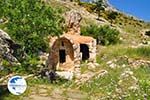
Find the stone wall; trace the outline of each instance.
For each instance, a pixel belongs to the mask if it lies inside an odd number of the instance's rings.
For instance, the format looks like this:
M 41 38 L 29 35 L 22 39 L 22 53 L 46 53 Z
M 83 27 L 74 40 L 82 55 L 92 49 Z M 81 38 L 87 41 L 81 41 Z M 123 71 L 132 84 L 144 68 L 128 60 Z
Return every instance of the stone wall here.
M 80 36 L 80 22 L 82 18 L 80 14 L 77 12 L 73 10 L 74 11 L 70 11 L 66 13 L 65 14 L 65 22 L 67 30 L 67 32 L 66 32 L 58 38 L 59 37 L 50 37 L 50 51 L 48 61 L 48 66 L 50 69 L 54 69 L 56 70 L 74 73 L 74 74 L 76 77 L 80 77 L 81 73 L 81 65 L 80 67 L 81 62 L 81 60 L 82 62 L 84 55 L 87 61 L 88 62 L 95 63 L 96 61 L 96 41 L 94 38 L 86 36 Z M 60 53 L 59 55 L 61 49 L 64 49 L 66 53 L 65 58 L 66 56 L 66 61 L 62 63 L 61 64 L 59 60 Z M 80 48 L 80 47 L 83 48 L 83 51 Z M 62 46 L 62 41 L 63 43 L 64 46 Z M 84 51 L 86 51 L 87 52 L 85 54 Z M 88 53 L 88 56 L 85 55 Z M 88 51 L 87 49 L 88 47 Z M 86 50 L 85 49 L 86 47 Z
M 51 60 L 49 63 L 49 68 L 54 68 L 55 66 L 57 70 L 72 71 L 74 70 L 74 51 L 72 45 L 68 39 L 64 38 L 59 38 L 61 39 L 56 39 L 56 40 L 51 48 L 49 59 L 50 60 Z M 66 60 L 66 62 L 62 63 L 59 62 L 59 50 L 65 50 L 66 56 L 65 54 Z M 62 41 L 64 46 L 62 46 L 61 42 L 62 44 Z
M 88 61 L 91 62 L 95 63 L 96 61 L 96 40 L 95 39 L 91 41 L 93 42 L 91 42 L 87 43 L 87 44 L 89 48 L 89 53 L 90 57 L 89 57 Z
M 80 76 L 81 72 L 80 73 L 81 67 L 80 69 L 80 64 L 82 60 L 82 55 L 80 51 L 80 43 L 77 42 L 71 39 L 74 37 L 70 37 L 66 35 L 63 35 L 58 38 L 54 37 L 56 38 L 51 39 L 52 42 L 50 42 L 54 44 L 52 45 L 51 43 L 51 49 L 49 57 L 49 68 L 50 68 L 63 71 L 70 71 L 74 73 L 76 77 Z M 96 40 L 94 39 L 90 40 L 92 41 L 85 43 L 81 43 L 86 45 L 89 49 L 89 59 L 87 59 L 87 62 L 95 63 L 96 61 Z M 66 62 L 64 63 L 59 63 L 59 50 L 61 49 L 65 49 L 66 51 Z M 61 46 L 61 42 L 64 42 L 64 47 Z

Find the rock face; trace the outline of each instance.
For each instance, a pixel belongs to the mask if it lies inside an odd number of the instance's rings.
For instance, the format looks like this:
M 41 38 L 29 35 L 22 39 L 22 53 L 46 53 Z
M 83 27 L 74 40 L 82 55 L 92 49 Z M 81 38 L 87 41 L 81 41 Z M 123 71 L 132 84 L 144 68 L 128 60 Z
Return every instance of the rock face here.
M 67 33 L 70 34 L 75 34 L 80 35 L 80 22 L 82 18 L 80 14 L 81 13 L 76 12 L 78 11 L 73 10 L 72 11 L 65 13 L 65 22 L 67 23 L 65 23 L 67 27 Z
M 15 49 L 16 51 L 19 47 L 20 49 L 20 45 L 16 44 L 10 37 L 7 33 L 1 30 L 0 31 L 0 57 L 1 61 L 0 59 L 0 65 L 2 63 L 2 59 L 4 59 L 8 61 L 11 65 L 14 65 L 19 64 L 19 63 L 15 56 L 14 55 Z

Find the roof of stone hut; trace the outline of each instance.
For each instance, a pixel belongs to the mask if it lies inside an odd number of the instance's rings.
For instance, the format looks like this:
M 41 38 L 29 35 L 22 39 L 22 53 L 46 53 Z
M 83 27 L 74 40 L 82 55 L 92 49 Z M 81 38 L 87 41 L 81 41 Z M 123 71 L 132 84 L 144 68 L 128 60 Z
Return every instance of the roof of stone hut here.
M 77 43 L 84 44 L 89 43 L 93 41 L 94 40 L 96 40 L 92 37 L 86 36 L 74 35 L 68 34 L 63 35 L 61 36 L 64 37 L 70 40 L 70 41 L 74 41 L 72 42 L 79 44 Z

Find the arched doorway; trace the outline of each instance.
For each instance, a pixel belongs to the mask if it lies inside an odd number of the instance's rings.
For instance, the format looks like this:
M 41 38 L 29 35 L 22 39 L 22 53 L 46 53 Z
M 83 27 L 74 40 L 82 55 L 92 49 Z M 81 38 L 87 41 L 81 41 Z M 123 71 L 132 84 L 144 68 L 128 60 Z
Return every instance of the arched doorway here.
M 55 69 L 57 70 L 68 70 L 73 68 L 74 66 L 74 53 L 72 43 L 67 38 L 63 37 L 58 39 L 54 42 L 54 43 L 51 49 L 53 52 L 51 52 L 51 58 L 52 58 L 50 62 L 55 65 L 52 66 L 58 67 Z
M 65 63 L 66 61 L 66 51 L 62 49 L 62 51 L 60 48 L 59 53 L 59 63 Z

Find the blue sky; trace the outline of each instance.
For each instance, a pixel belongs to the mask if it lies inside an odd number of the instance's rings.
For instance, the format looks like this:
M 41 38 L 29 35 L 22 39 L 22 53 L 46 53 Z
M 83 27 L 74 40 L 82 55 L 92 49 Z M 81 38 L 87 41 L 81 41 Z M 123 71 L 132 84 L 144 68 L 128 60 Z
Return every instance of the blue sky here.
M 108 0 L 110 4 L 114 6 L 115 8 L 119 9 L 119 10 L 134 16 L 145 21 L 146 21 L 150 22 L 150 0 Z M 91 0 L 80 0 L 83 1 L 93 1 Z
M 115 8 L 119 9 L 119 10 L 134 16 L 141 19 L 145 21 L 149 21 L 150 23 L 150 0 L 108 0 L 110 4 L 114 6 Z

